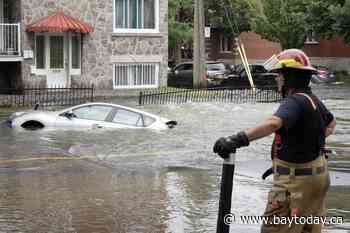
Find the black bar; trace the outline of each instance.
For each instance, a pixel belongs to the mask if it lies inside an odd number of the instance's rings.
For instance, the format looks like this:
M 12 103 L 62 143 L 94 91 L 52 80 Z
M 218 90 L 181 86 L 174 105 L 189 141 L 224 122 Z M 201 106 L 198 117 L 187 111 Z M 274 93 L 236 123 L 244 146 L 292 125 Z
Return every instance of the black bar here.
M 235 166 L 235 155 L 231 154 L 229 158 L 224 160 L 223 166 L 222 169 L 222 175 L 220 195 L 219 208 L 217 223 L 217 233 L 229 233 L 230 227 L 229 222 L 226 220 L 230 220 L 231 216 L 228 215 L 231 214 L 231 203 L 233 183 L 233 178 Z
M 139 94 L 139 105 L 142 105 L 143 94 L 142 90 Z

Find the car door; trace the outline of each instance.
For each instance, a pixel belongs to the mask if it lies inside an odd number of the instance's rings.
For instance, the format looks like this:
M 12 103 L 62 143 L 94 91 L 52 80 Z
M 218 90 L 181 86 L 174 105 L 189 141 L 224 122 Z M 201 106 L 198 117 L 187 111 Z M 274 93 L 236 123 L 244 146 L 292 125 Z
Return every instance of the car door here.
M 62 127 L 85 128 L 109 128 L 111 123 L 108 120 L 114 109 L 112 106 L 104 105 L 87 105 L 71 109 L 67 115 L 66 113 L 60 114 L 56 122 L 56 127 Z
M 177 83 L 182 87 L 192 87 L 193 85 L 193 64 L 189 63 L 185 63 L 185 64 L 180 65 L 174 69 L 174 75 Z

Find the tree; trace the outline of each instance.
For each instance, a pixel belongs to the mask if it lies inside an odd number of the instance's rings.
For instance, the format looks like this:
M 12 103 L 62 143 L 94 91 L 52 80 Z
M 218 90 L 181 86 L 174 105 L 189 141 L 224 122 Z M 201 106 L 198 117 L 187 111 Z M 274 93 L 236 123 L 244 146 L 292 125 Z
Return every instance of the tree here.
M 350 43 L 350 0 L 345 0 L 345 2 L 343 2 L 329 6 L 329 10 L 331 18 L 333 21 L 332 28 L 334 32 L 340 35 L 343 35 L 344 37 L 345 42 Z
M 258 1 L 254 0 L 219 0 L 217 1 L 206 1 L 207 20 L 209 24 L 217 28 L 223 29 L 225 33 L 230 34 L 237 36 L 242 32 L 251 30 L 251 20 L 253 16 L 257 14 L 257 5 Z
M 311 1 L 312 0 L 295 0 L 291 1 L 285 0 L 262 0 L 262 14 L 258 14 L 254 19 L 253 30 L 264 38 L 271 41 L 280 42 L 282 49 L 295 48 L 299 48 L 303 47 L 308 32 L 312 29 L 307 21 L 307 15 L 308 7 Z
M 209 24 L 215 27 L 223 29 L 228 34 L 236 36 L 241 32 L 250 30 L 251 20 L 256 13 L 257 5 L 258 0 L 219 0 L 217 1 L 205 1 L 205 15 L 207 24 Z M 169 0 L 168 7 L 169 5 L 169 48 L 176 51 L 175 62 L 178 63 L 181 59 L 181 47 L 192 44 L 193 36 L 193 15 L 194 11 L 193 0 Z
M 339 34 L 345 34 L 339 30 L 339 24 L 337 25 L 336 21 L 341 21 L 338 16 L 343 14 L 341 9 L 344 4 L 344 0 L 315 0 L 310 3 L 308 8 L 307 17 L 307 21 L 312 29 L 320 38 L 324 38 L 328 39 L 333 36 Z M 344 15 L 347 17 L 349 16 Z
M 169 46 L 175 53 L 175 64 L 179 63 L 181 60 L 181 48 L 184 44 L 191 43 L 193 39 L 193 0 L 169 0 L 168 4 L 169 12 L 169 22 L 168 26 L 169 30 Z

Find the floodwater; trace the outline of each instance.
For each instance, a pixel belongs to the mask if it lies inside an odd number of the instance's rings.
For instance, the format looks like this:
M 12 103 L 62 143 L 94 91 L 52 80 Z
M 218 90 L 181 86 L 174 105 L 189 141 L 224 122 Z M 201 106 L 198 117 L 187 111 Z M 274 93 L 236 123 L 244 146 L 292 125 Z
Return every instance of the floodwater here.
M 0 126 L 0 233 L 111 233 L 139 233 L 176 233 L 215 232 L 218 206 L 222 160 L 212 153 L 212 145 L 218 137 L 228 135 L 251 126 L 268 116 L 277 108 L 278 104 L 191 103 L 179 105 L 170 105 L 138 107 L 134 101 L 126 101 L 116 100 L 115 102 L 139 108 L 178 121 L 179 125 L 175 129 L 164 131 L 140 130 L 97 130 L 77 131 L 69 130 L 13 131 L 4 125 Z M 327 226 L 326 232 L 338 233 L 350 232 L 350 87 L 338 86 L 317 87 L 315 91 L 337 117 L 338 125 L 334 135 L 329 138 L 328 145 L 336 150 L 337 154 L 330 157 L 330 167 L 332 171 L 332 184 L 328 197 L 328 216 L 342 216 L 345 223 Z M 262 182 L 260 175 L 270 166 L 269 151 L 272 136 L 252 143 L 249 147 L 240 149 L 236 155 L 237 160 L 232 202 L 232 212 L 236 215 L 261 215 L 264 210 L 267 192 L 271 186 L 271 179 Z M 259 224 L 246 225 L 236 223 L 231 226 L 231 232 L 259 232 Z M 1 121 L 6 119 L 7 114 L 1 114 Z

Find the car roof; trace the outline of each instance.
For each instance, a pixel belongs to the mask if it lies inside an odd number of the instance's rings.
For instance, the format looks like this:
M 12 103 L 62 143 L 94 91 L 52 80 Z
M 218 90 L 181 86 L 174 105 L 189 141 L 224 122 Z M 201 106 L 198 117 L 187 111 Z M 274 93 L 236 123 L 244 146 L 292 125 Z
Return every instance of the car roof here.
M 160 117 L 151 113 L 145 112 L 141 110 L 125 106 L 111 103 L 99 102 L 88 102 L 90 103 L 86 103 L 78 105 L 73 106 L 69 108 L 63 109 L 65 110 L 60 111 L 60 113 L 63 113 L 69 110 L 76 108 L 92 105 L 103 105 L 107 106 L 116 107 L 122 108 L 127 110 L 150 116 L 157 118 Z

